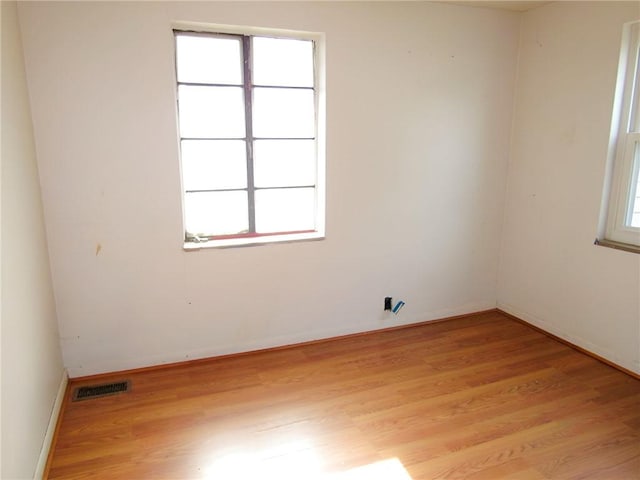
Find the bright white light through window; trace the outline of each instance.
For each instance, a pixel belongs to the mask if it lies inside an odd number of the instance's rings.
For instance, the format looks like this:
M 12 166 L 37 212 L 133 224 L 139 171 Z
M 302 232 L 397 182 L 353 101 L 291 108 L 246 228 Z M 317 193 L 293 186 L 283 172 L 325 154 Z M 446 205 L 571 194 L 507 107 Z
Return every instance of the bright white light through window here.
M 180 85 L 178 90 L 179 102 L 180 133 L 182 138 L 206 138 L 210 139 L 229 138 L 244 138 L 246 134 L 243 89 L 239 87 L 229 87 Z
M 253 115 L 254 136 L 258 138 L 313 138 L 315 129 L 314 114 L 314 91 L 306 89 L 264 88 L 256 87 L 253 92 L 253 100 L 254 104 Z
M 187 192 L 185 196 L 185 220 L 187 232 L 208 232 L 213 235 L 236 235 L 248 232 L 247 203 L 247 194 L 243 191 L 213 191 L 209 192 Z
M 634 165 L 631 178 L 632 185 L 630 191 L 629 221 L 628 223 L 631 227 L 640 228 L 640 145 L 636 143 L 634 159 Z
M 231 189 L 243 189 L 247 187 L 246 158 L 246 149 L 245 142 L 241 140 L 183 140 L 181 144 L 183 182 L 185 190 L 189 191 L 202 190 Z
M 259 233 L 272 232 L 302 231 L 312 229 L 314 224 L 315 193 L 313 188 L 287 188 L 285 189 L 261 189 L 256 192 L 256 229 Z
M 242 45 L 239 38 L 231 38 L 179 35 L 176 39 L 178 82 L 242 85 Z
M 316 48 L 312 40 L 176 31 L 176 59 L 179 127 L 186 241 L 215 240 L 220 237 L 244 237 L 280 234 L 287 235 L 318 231 L 318 132 L 316 107 L 318 102 L 315 78 Z M 251 66 L 243 61 L 251 58 Z
M 254 37 L 253 41 L 254 63 L 253 61 L 254 84 L 266 86 L 309 87 L 314 87 L 313 42 L 300 40 L 286 40 L 262 37 Z
M 296 141 L 282 140 L 255 140 L 254 145 L 254 164 L 255 186 L 260 187 L 280 187 L 290 185 L 316 185 L 315 142 L 311 140 L 300 140 Z

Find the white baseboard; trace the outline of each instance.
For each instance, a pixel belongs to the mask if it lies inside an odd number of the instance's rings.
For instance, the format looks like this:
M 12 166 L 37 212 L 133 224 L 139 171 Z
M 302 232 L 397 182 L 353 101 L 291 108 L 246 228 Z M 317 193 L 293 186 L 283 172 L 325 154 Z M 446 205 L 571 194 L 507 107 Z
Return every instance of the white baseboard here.
M 68 375 L 66 370 L 63 370 L 62 378 L 61 378 L 58 391 L 52 410 L 48 425 L 43 442 L 34 477 L 35 480 L 42 480 L 47 463 L 48 458 L 61 409 L 66 391 L 68 380 Z
M 184 351 L 146 357 L 128 358 L 121 356 L 107 363 L 95 364 L 85 360 L 82 367 L 77 368 L 72 365 L 67 364 L 68 376 L 73 379 L 80 377 L 110 373 L 180 362 L 255 351 L 283 346 L 289 346 L 316 340 L 329 339 L 357 333 L 368 333 L 391 327 L 406 326 L 455 316 L 471 314 L 496 308 L 495 302 L 487 301 L 465 304 L 455 308 L 440 309 L 417 314 L 411 313 L 409 308 L 404 309 L 399 316 L 389 314 L 385 320 L 378 318 L 365 322 L 345 327 L 337 327 L 274 337 L 257 341 L 252 341 L 221 347 Z
M 567 342 L 601 358 L 612 364 L 630 372 L 640 375 L 640 362 L 633 359 L 623 358 L 614 351 L 603 347 L 592 342 L 578 335 L 573 334 L 537 316 L 521 310 L 508 303 L 498 302 L 498 309 L 516 317 Z

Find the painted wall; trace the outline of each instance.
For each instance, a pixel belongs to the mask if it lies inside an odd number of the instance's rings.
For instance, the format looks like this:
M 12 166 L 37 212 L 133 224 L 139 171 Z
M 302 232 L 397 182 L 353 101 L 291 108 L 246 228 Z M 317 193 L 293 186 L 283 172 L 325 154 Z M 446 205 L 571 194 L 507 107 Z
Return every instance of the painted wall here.
M 633 371 L 640 373 L 640 256 L 593 245 L 597 230 L 606 161 L 622 23 L 640 18 L 640 5 L 636 2 L 615 3 L 561 2 L 527 12 L 523 17 L 513 133 L 498 294 L 499 307 Z
M 266 347 L 420 321 L 495 307 L 497 274 L 512 107 L 520 16 L 515 13 L 418 2 L 290 3 L 247 2 L 23 3 L 20 10 L 56 299 L 65 365 L 76 376 Z M 325 32 L 327 40 L 327 237 L 325 241 L 191 252 L 182 251 L 181 206 L 176 130 L 171 22 L 186 21 L 259 26 Z M 407 302 L 399 317 L 382 314 L 383 297 L 389 295 Z
M 1 206 L 2 231 L 1 240 L 1 271 L 2 277 L 1 300 L 1 382 L 2 462 L 0 477 L 4 479 L 19 479 L 34 478 L 45 436 L 63 374 L 63 370 L 49 264 L 37 167 L 16 5 L 15 2 L 1 2 L 1 120 Z

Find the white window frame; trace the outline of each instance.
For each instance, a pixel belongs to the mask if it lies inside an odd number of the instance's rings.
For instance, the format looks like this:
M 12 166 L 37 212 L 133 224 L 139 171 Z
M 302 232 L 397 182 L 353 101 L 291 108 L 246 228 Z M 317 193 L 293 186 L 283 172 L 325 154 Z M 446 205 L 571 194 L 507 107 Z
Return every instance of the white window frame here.
M 640 165 L 640 35 L 640 20 L 624 24 L 618 71 L 610 136 L 607 178 L 603 199 L 600 234 L 596 242 L 598 244 L 640 253 L 640 228 L 630 226 L 630 205 L 636 190 Z
M 308 232 L 288 232 L 271 234 L 244 236 L 227 236 L 220 238 L 194 238 L 187 235 L 186 226 L 184 222 L 185 216 L 184 186 L 182 182 L 182 171 L 180 173 L 181 179 L 183 232 L 184 244 L 183 248 L 187 251 L 198 250 L 202 248 L 247 246 L 283 242 L 292 242 L 314 240 L 321 240 L 325 238 L 326 172 L 326 110 L 325 55 L 325 34 L 318 32 L 313 32 L 241 26 L 235 26 L 215 24 L 203 24 L 187 22 L 177 22 L 172 25 L 172 38 L 176 38 L 174 32 L 191 32 L 207 34 L 223 34 L 246 36 L 258 36 L 304 40 L 310 40 L 314 42 L 314 61 L 316 116 L 316 193 L 315 230 Z M 176 100 L 177 106 L 177 76 L 174 80 Z M 178 142 L 180 142 L 179 123 L 177 123 L 178 130 Z M 176 120 L 179 121 L 176 111 Z M 182 170 L 182 161 L 179 168 Z

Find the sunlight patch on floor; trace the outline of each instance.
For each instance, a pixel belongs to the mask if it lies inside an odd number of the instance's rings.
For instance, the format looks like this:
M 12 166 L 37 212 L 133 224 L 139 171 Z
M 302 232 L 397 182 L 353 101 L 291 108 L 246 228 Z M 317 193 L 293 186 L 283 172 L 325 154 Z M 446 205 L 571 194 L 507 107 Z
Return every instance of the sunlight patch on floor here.
M 393 458 L 373 463 L 335 474 L 331 474 L 318 477 L 323 480 L 413 480 L 402 464 L 397 458 Z
M 302 478 L 317 478 L 317 473 L 322 469 L 322 462 L 310 443 L 303 441 L 295 441 L 275 445 L 269 448 L 265 448 L 258 451 L 242 451 L 228 454 L 211 462 L 204 470 L 205 479 L 246 480 L 260 478 L 277 478 L 283 480 L 290 480 Z M 307 473 L 311 471 L 311 477 Z
M 311 444 L 301 441 L 278 445 L 256 452 L 236 452 L 212 461 L 203 471 L 205 479 L 228 480 L 253 480 L 257 478 L 265 478 L 283 480 L 298 480 L 302 478 L 310 480 L 413 480 L 398 458 L 391 458 L 339 472 L 327 472 L 324 468 L 324 463 Z

